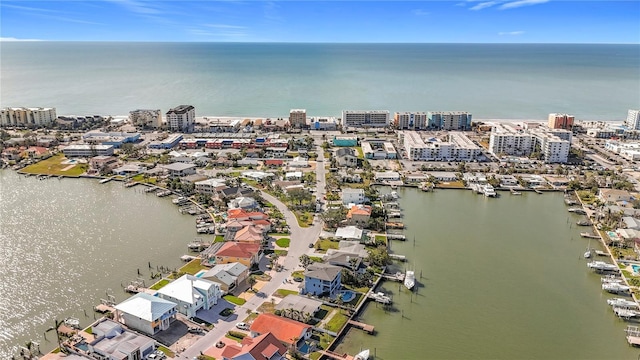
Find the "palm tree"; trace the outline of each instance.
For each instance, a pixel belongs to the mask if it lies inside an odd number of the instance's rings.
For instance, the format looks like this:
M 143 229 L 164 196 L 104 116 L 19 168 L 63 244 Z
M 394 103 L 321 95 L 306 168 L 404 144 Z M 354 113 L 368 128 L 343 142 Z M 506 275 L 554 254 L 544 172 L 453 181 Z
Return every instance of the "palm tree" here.
M 253 291 L 253 287 L 257 282 L 257 280 L 252 276 L 251 275 L 248 279 L 248 283 L 250 286 L 250 290 Z
M 65 352 L 65 350 L 62 346 L 62 340 L 60 335 L 59 328 L 64 322 L 65 321 L 61 320 L 54 319 L 54 322 L 55 326 L 53 327 L 48 328 L 45 333 L 54 330 L 56 333 L 57 340 L 60 351 Z

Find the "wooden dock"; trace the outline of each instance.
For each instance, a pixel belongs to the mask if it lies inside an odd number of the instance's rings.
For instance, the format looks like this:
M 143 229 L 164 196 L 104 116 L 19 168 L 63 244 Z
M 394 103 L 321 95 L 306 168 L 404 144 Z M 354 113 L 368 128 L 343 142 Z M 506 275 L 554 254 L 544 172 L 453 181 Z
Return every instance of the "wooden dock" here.
M 627 334 L 626 338 L 630 346 L 640 346 L 640 330 L 637 326 L 633 326 L 629 325 L 625 331 Z
M 381 277 L 387 280 L 395 281 L 400 282 L 404 281 L 405 275 L 405 273 L 399 272 L 395 273 L 397 274 L 382 274 Z
M 404 241 L 406 240 L 406 236 L 401 234 L 388 234 L 386 235 L 387 239 L 392 240 L 399 240 Z
M 319 352 L 324 356 L 325 356 L 331 359 L 338 360 L 352 360 L 355 358 L 354 357 L 347 354 L 342 354 L 336 353 L 332 351 L 326 350 L 320 350 Z
M 361 329 L 370 334 L 373 334 L 375 330 L 374 326 L 352 320 L 348 320 L 348 324 L 352 325 L 354 327 Z
M 404 229 L 405 226 L 404 225 L 402 222 L 387 222 L 385 224 L 387 228 L 396 229 Z

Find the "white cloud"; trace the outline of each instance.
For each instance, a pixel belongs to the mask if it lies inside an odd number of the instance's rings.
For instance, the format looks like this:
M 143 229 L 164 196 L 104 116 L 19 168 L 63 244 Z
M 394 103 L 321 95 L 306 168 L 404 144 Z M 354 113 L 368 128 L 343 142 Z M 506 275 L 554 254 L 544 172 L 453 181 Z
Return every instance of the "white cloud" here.
M 430 12 L 427 11 L 422 9 L 414 9 L 411 11 L 414 15 L 419 16 L 425 16 L 430 15 Z
M 518 1 L 509 2 L 504 4 L 497 8 L 501 9 L 499 10 L 511 9 L 525 6 L 529 6 L 548 2 L 550 0 L 516 0 Z
M 482 2 L 469 8 L 470 10 L 474 10 L 475 11 L 490 7 L 496 5 L 500 3 L 500 1 L 489 1 L 485 2 Z
M 240 30 L 245 29 L 247 28 L 244 26 L 233 25 L 223 24 L 204 24 L 203 26 L 220 29 L 236 29 Z
M 524 34 L 524 31 L 511 31 L 509 32 L 499 32 L 498 35 L 503 36 L 516 36 Z
M 39 39 L 22 39 L 11 37 L 0 37 L 0 42 L 24 42 L 43 41 Z

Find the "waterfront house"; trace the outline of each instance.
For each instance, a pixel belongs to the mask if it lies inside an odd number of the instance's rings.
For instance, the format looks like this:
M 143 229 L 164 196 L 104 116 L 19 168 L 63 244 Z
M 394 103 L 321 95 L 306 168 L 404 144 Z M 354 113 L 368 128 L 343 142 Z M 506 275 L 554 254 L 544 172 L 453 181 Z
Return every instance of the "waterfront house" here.
M 454 172 L 433 171 L 428 173 L 429 175 L 434 177 L 437 181 L 444 182 L 452 182 L 457 181 L 458 178 L 456 173 Z M 486 179 L 485 177 L 483 181 L 481 177 L 478 181 L 478 182 L 482 183 L 486 183 Z
M 109 319 L 105 319 L 91 326 L 91 331 L 95 339 L 88 344 L 88 351 L 94 358 L 98 358 L 102 360 L 138 360 L 143 359 L 155 350 L 155 340 L 125 329 L 119 324 Z
M 258 244 L 230 242 L 225 242 L 215 254 L 215 264 L 225 264 L 238 262 L 250 268 L 254 264 L 259 262 L 260 245 Z
M 235 288 L 249 276 L 249 268 L 244 264 L 237 262 L 231 262 L 233 263 L 220 264 L 215 266 L 203 274 L 201 278 L 218 283 L 223 293 L 228 293 Z
M 103 155 L 104 156 L 112 156 L 114 153 L 114 145 L 99 145 L 79 144 L 67 145 L 62 151 L 66 157 L 91 157 Z
M 620 202 L 629 202 L 633 201 L 634 197 L 626 190 L 611 189 L 599 189 L 598 197 L 606 204 L 612 204 Z
M 335 233 L 335 237 L 342 240 L 354 240 L 359 242 L 363 240 L 364 231 L 362 229 L 355 226 L 348 226 L 344 227 L 341 227 L 337 229 Z
M 255 209 L 259 207 L 258 203 L 254 198 L 250 197 L 237 197 L 229 202 L 228 204 L 228 208 L 231 209 L 238 209 L 236 208 L 245 209 Z
M 115 319 L 128 327 L 149 335 L 154 335 L 160 331 L 168 329 L 172 322 L 176 319 L 177 307 L 177 303 L 144 293 L 139 293 L 115 306 Z
M 225 347 L 222 352 L 222 360 L 282 360 L 286 359 L 287 347 L 271 333 L 269 332 L 254 338 L 250 337 L 246 337 L 241 341 L 240 346 L 235 344 L 230 344 Z M 204 353 L 208 356 L 208 351 Z
M 267 214 L 260 212 L 249 212 L 243 209 L 228 209 L 227 212 L 227 219 L 248 220 L 267 220 L 270 218 Z
M 500 181 L 500 186 L 503 187 L 511 187 L 518 186 L 518 182 L 516 177 L 512 175 L 498 175 L 498 177 Z
M 23 152 L 23 151 L 18 148 L 14 147 L 8 147 L 3 150 L 1 155 L 3 159 L 10 161 L 16 161 L 21 160 Z
M 301 292 L 303 295 L 308 294 L 316 296 L 327 296 L 331 298 L 335 298 L 341 288 L 341 268 L 333 265 L 321 263 L 315 263 L 310 265 L 309 265 L 304 273 L 304 283 Z
M 371 215 L 372 211 L 372 207 L 367 205 L 354 205 L 348 210 L 346 217 L 346 223 L 349 225 L 355 225 L 364 227 L 369 222 Z
M 232 240 L 236 242 L 243 243 L 259 245 L 265 240 L 264 233 L 262 230 L 254 226 L 247 226 L 234 233 Z
M 196 165 L 191 163 L 171 163 L 162 167 L 167 171 L 169 177 L 172 178 L 195 174 L 196 172 Z
M 114 168 L 113 168 L 111 172 L 116 175 L 125 176 L 132 176 L 141 173 L 145 170 L 144 168 L 138 165 L 134 164 L 122 164 L 124 165 Z
M 214 282 L 186 274 L 158 290 L 158 295 L 164 299 L 176 303 L 178 311 L 189 318 L 193 318 L 198 310 L 203 309 L 207 310 L 217 304 L 219 298 L 221 298 L 222 294 L 219 284 Z
M 208 179 L 200 181 L 194 183 L 196 193 L 201 193 L 209 195 L 213 195 L 217 193 L 218 189 L 223 188 L 221 187 L 226 187 L 226 180 L 222 179 L 212 178 L 213 179 Z
M 397 172 L 391 171 L 388 171 L 384 172 L 374 172 L 374 179 L 376 182 L 391 181 L 397 181 L 401 180 L 401 175 Z
M 365 193 L 364 189 L 344 188 L 341 193 L 342 201 L 343 205 L 354 204 L 360 204 L 364 203 L 366 199 L 365 197 Z
M 51 153 L 50 152 L 46 147 L 36 146 L 31 146 L 25 150 L 26 155 L 30 158 L 35 159 L 44 159 L 50 157 Z
M 358 163 L 358 159 L 356 153 L 356 152 L 353 148 L 346 147 L 335 150 L 335 156 L 337 163 L 339 166 L 352 168 L 357 167 Z
M 117 157 L 113 156 L 95 156 L 89 160 L 89 173 L 92 174 L 109 173 L 118 165 L 118 161 Z
M 322 302 L 308 297 L 294 294 L 289 294 L 276 305 L 275 309 L 280 311 L 282 316 L 298 321 L 304 322 L 308 322 L 320 309 Z
M 293 320 L 268 313 L 262 313 L 255 318 L 250 327 L 251 336 L 256 337 L 270 332 L 287 347 L 292 346 L 298 349 L 311 335 L 312 326 Z

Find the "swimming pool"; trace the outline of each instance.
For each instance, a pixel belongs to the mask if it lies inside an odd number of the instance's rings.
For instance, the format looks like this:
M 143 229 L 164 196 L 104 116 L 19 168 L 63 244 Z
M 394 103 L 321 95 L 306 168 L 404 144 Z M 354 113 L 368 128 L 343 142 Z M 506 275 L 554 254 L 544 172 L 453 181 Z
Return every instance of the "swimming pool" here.
M 355 294 L 353 291 L 347 290 L 345 290 L 341 292 L 342 296 L 342 301 L 345 302 L 349 302 L 355 298 Z
M 638 273 L 640 273 L 640 265 L 632 265 L 633 272 Z
M 208 271 L 206 270 L 202 270 L 200 271 L 193 276 L 195 276 L 199 278 L 200 278 Z

